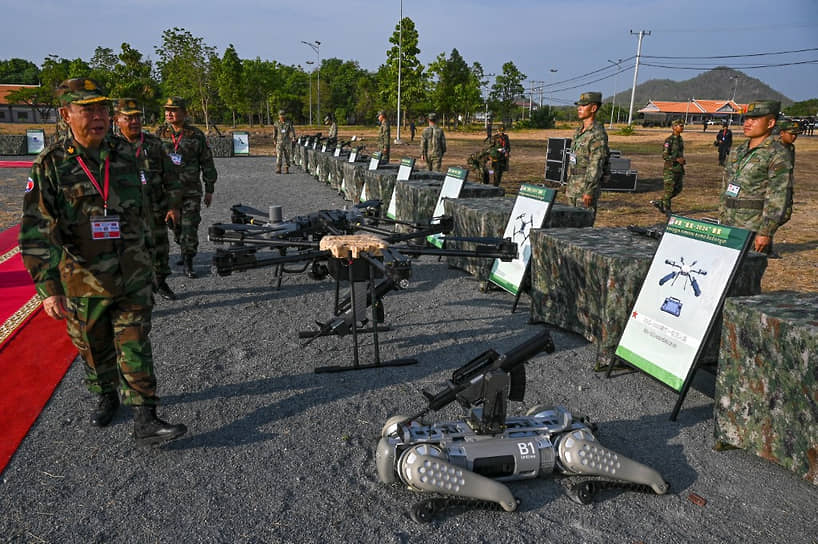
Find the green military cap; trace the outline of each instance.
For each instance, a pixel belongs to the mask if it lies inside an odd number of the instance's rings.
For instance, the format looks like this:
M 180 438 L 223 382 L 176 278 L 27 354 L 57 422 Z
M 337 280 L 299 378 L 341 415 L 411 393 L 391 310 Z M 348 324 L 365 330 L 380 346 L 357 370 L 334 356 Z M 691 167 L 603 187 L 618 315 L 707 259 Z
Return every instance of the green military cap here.
M 767 115 L 778 116 L 780 109 L 780 102 L 771 100 L 758 100 L 760 101 L 755 101 L 749 104 L 745 113 L 745 117 L 761 117 Z
M 684 120 L 680 118 L 676 118 L 672 120 L 671 125 L 672 126 L 680 125 L 684 126 L 685 124 Z
M 779 120 L 776 125 L 776 128 L 781 132 L 788 132 L 791 134 L 801 134 L 802 130 L 801 125 L 799 121 L 791 120 Z
M 437 119 L 437 114 L 434 112 L 430 112 L 432 113 L 427 114 L 427 119 L 431 121 L 436 121 Z
M 142 112 L 141 111 L 138 103 L 135 99 L 131 98 L 121 98 L 116 100 L 114 104 L 114 112 L 126 115 L 138 114 Z
M 167 99 L 164 105 L 164 109 L 182 109 L 186 110 L 186 102 L 184 98 L 177 96 L 172 96 Z
M 56 95 L 61 105 L 76 104 L 87 104 L 107 101 L 111 100 L 105 94 L 103 90 L 94 80 L 87 78 L 74 78 L 63 81 L 57 88 Z
M 579 100 L 574 105 L 584 105 L 596 103 L 597 105 L 602 103 L 602 92 L 586 92 L 581 94 Z
M 281 116 L 285 116 L 287 112 L 283 109 L 282 109 L 278 111 L 278 115 Z
M 384 116 L 385 117 L 386 115 L 384 111 L 383 110 L 379 110 L 377 113 L 376 117 Z

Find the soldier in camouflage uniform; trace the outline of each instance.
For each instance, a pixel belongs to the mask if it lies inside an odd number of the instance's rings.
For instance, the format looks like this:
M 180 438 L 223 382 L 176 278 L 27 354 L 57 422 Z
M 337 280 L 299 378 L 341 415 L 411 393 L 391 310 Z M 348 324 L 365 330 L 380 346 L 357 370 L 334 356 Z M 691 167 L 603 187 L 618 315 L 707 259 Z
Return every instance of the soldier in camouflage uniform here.
M 476 172 L 481 183 L 485 184 L 489 184 L 489 172 L 487 167 L 487 163 L 489 159 L 489 147 L 478 152 L 471 154 L 467 160 L 468 166 Z
M 594 119 L 601 104 L 602 96 L 600 92 L 587 92 L 581 94 L 580 99 L 576 103 L 578 116 L 582 124 L 574 133 L 571 150 L 569 154 L 569 172 L 565 191 L 568 202 L 572 206 L 592 209 L 595 216 L 598 202 L 601 191 L 601 179 L 607 163 L 609 151 L 608 146 L 608 137 L 603 125 Z
M 502 132 L 498 132 L 494 137 L 491 145 L 488 149 L 488 174 L 492 185 L 499 187 L 501 183 L 503 173 L 507 168 L 507 158 L 505 145 L 506 141 Z
M 288 174 L 291 161 L 292 148 L 296 138 L 295 130 L 292 124 L 286 117 L 286 112 L 280 109 L 278 121 L 274 124 L 273 141 L 276 148 L 276 174 L 282 174 L 282 162 L 284 166 L 284 173 Z
M 187 431 L 185 425 L 170 425 L 156 417 L 156 383 L 149 333 L 151 326 L 153 268 L 149 249 L 151 234 L 147 220 L 147 203 L 139 178 L 139 169 L 130 144 L 110 133 L 109 100 L 95 82 L 85 77 L 63 81 L 56 91 L 61 104 L 60 115 L 71 129 L 72 136 L 48 146 L 35 160 L 26 188 L 19 241 L 24 263 L 32 278 L 46 314 L 55 319 L 66 319 L 68 334 L 85 362 L 86 380 L 89 390 L 98 395 L 98 404 L 91 416 L 92 425 L 103 427 L 111 422 L 119 406 L 121 392 L 123 404 L 134 406 L 134 436 L 139 443 L 154 444 L 179 437 Z
M 444 131 L 436 125 L 437 117 L 436 113 L 432 112 L 427 115 L 428 127 L 424 129 L 421 135 L 421 158 L 426 164 L 429 171 L 441 171 L 442 158 L 446 151 L 446 141 Z
M 671 207 L 671 199 L 682 191 L 683 185 L 685 159 L 684 154 L 684 142 L 681 135 L 684 130 L 684 121 L 680 119 L 673 119 L 672 124 L 672 134 L 664 141 L 662 157 L 664 161 L 663 176 L 664 188 L 663 199 L 650 201 L 660 211 L 668 215 L 672 214 Z
M 379 127 L 378 142 L 378 149 L 381 153 L 381 161 L 389 163 L 390 158 L 391 136 L 390 124 L 386 116 L 384 111 L 379 111 L 378 114 Z
M 779 131 L 779 140 L 788 152 L 790 157 L 792 168 L 788 185 L 784 216 L 783 216 L 781 225 L 789 221 L 792 215 L 794 191 L 795 142 L 799 134 L 802 133 L 801 125 L 798 121 L 788 120 L 779 120 L 776 126 Z
M 334 147 L 337 143 L 338 129 L 338 125 L 334 115 L 330 113 L 325 116 L 324 121 L 324 125 L 330 125 L 327 136 L 328 140 L 327 143 L 328 147 Z
M 150 224 L 153 234 L 154 291 L 164 298 L 174 301 L 177 297 L 167 284 L 166 279 L 171 273 L 168 260 L 169 256 L 169 247 L 167 222 L 180 223 L 182 188 L 170 158 L 165 152 L 160 139 L 142 131 L 142 113 L 136 100 L 129 98 L 123 98 L 114 103 L 115 125 L 120 135 L 131 144 L 139 167 L 140 180 L 151 203 Z
M 182 97 L 169 97 L 164 105 L 166 122 L 157 131 L 157 136 L 162 139 L 163 146 L 175 169 L 182 188 L 181 220 L 173 224 L 174 240 L 180 247 L 185 274 L 190 278 L 196 277 L 193 267 L 193 261 L 198 249 L 198 228 L 201 221 L 201 207 L 202 201 L 208 208 L 211 204 L 217 173 L 206 137 L 201 130 L 191 125 L 187 120 L 186 103 Z M 204 184 L 204 196 L 202 199 L 202 180 Z
M 755 251 L 770 254 L 774 232 L 783 222 L 786 214 L 788 189 L 793 164 L 785 147 L 771 135 L 780 109 L 780 102 L 765 100 L 749 104 L 745 117 L 743 132 L 749 139 L 733 149 L 725 171 L 720 199 L 719 219 L 721 223 L 750 230 L 755 233 L 753 244 Z

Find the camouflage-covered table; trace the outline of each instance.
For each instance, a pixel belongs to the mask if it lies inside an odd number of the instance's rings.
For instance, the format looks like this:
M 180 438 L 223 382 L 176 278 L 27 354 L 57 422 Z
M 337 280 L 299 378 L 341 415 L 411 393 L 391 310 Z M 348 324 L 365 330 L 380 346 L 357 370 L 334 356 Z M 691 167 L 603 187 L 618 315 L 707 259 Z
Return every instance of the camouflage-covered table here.
M 396 210 L 396 219 L 400 221 L 423 224 L 427 224 L 431 221 L 440 191 L 443 184 L 443 179 L 435 179 L 431 177 L 419 177 L 427 175 L 425 171 L 419 171 L 416 178 L 414 172 L 410 180 L 397 182 L 395 186 Z M 504 191 L 501 187 L 466 182 L 462 187 L 459 198 L 483 198 L 500 197 L 504 195 Z
M 580 334 L 590 341 L 598 344 L 598 365 L 606 365 L 611 361 L 659 242 L 652 238 L 634 234 L 624 228 L 571 229 L 531 229 L 532 255 L 531 319 L 549 323 Z M 765 255 L 753 252 L 746 256 L 726 296 L 745 296 L 761 293 L 761 279 L 768 263 Z M 717 362 L 722 316 L 718 315 L 710 335 L 705 343 L 701 362 Z
M 496 197 L 494 198 L 460 198 L 443 202 L 445 213 L 454 217 L 454 229 L 451 236 L 460 237 L 503 237 L 514 203 L 514 198 Z M 554 204 L 545 226 L 547 228 L 591 227 L 594 219 L 591 210 L 560 204 Z M 447 257 L 448 265 L 466 271 L 482 281 L 487 281 L 490 275 L 494 260 L 459 257 Z M 446 246 L 451 248 L 474 249 L 476 244 L 467 242 L 449 241 Z
M 760 295 L 727 299 L 723 311 L 723 323 L 714 408 L 716 445 L 730 445 L 745 449 L 788 469 L 814 484 L 818 483 L 818 293 L 775 292 Z
M 364 177 L 368 166 L 368 156 L 364 162 L 360 158 L 353 163 L 349 163 L 347 157 L 346 162 L 341 161 L 341 179 L 339 183 L 339 189 L 343 194 L 345 199 L 357 203 L 360 201 L 360 196 L 365 179 Z

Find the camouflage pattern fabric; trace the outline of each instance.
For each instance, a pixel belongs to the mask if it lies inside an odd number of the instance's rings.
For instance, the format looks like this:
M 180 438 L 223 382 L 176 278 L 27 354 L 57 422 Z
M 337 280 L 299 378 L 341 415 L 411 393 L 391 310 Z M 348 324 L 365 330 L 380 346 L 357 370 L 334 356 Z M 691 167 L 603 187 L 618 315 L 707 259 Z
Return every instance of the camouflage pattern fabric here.
M 782 466 L 814 484 L 818 484 L 818 369 L 818 320 L 814 311 L 818 304 L 818 295 L 814 293 L 775 292 L 754 296 L 726 299 L 723 312 L 724 320 L 714 402 L 715 438 L 718 447 L 729 445 L 745 449 Z
M 485 184 L 489 184 L 489 172 L 486 164 L 488 160 L 488 149 L 484 149 L 470 155 L 467 160 L 468 167 L 476 173 L 476 179 Z
M 395 196 L 396 200 L 396 220 L 426 225 L 431 221 L 443 181 L 431 178 L 421 178 L 396 182 Z M 461 189 L 460 198 L 486 198 L 504 196 L 503 189 L 485 185 L 466 182 Z
M 378 150 L 382 152 L 382 160 L 388 163 L 390 159 L 391 137 L 390 122 L 386 119 L 379 125 L 378 144 Z
M 291 157 L 293 149 L 293 143 L 296 138 L 296 133 L 292 123 L 288 120 L 274 122 L 275 131 L 273 132 L 274 138 L 273 138 L 276 149 L 276 163 L 279 168 L 282 164 L 289 168 L 291 161 Z
M 333 121 L 330 126 L 327 137 L 332 140 L 333 139 L 337 140 L 338 134 L 338 127 L 337 122 Z
M 787 144 L 779 140 L 782 146 L 786 149 L 789 154 L 790 160 L 792 167 L 790 173 L 784 209 L 782 217 L 781 226 L 790 220 L 792 216 L 794 197 L 794 178 L 795 156 L 795 144 Z
M 153 262 L 154 272 L 157 283 L 164 281 L 171 273 L 169 265 L 169 247 L 168 230 L 164 219 L 168 210 L 181 208 L 183 190 L 175 169 L 169 157 L 164 150 L 161 140 L 155 136 L 143 132 L 141 140 L 131 144 L 135 154 L 140 171 L 140 177 L 144 173 L 146 183 L 145 187 L 150 203 L 150 223 L 153 239 Z
M 662 157 L 664 161 L 663 176 L 664 191 L 662 200 L 666 209 L 670 209 L 671 205 L 671 199 L 680 193 L 683 188 L 684 166 L 677 161 L 678 158 L 684 158 L 684 143 L 681 135 L 672 134 L 664 141 Z
M 788 151 L 770 135 L 758 146 L 750 151 L 748 140 L 734 148 L 728 161 L 722 186 L 719 215 L 720 222 L 727 225 L 744 228 L 765 236 L 772 236 L 783 222 L 787 212 L 787 198 L 792 164 Z M 727 191 L 732 187 L 739 187 L 738 193 L 734 196 Z
M 532 319 L 561 327 L 579 334 L 599 346 L 597 365 L 606 365 L 611 361 L 659 242 L 654 239 L 634 234 L 624 228 L 550 228 L 546 229 L 532 229 L 530 237 L 532 246 Z M 755 295 L 761 292 L 761 279 L 767 263 L 766 255 L 753 252 L 748 254 L 738 271 L 727 296 Z M 719 315 L 703 349 L 703 362 L 716 361 L 721 320 Z
M 181 155 L 181 164 L 173 164 L 182 187 L 181 223 L 174 225 L 174 240 L 180 246 L 182 255 L 195 255 L 198 250 L 198 228 L 201 221 L 200 211 L 202 195 L 202 182 L 204 182 L 204 193 L 213 193 L 217 175 L 212 155 L 205 136 L 201 130 L 186 123 L 180 133 L 175 133 L 172 126 L 165 124 L 158 129 L 157 135 L 162 141 L 165 152 L 169 157 L 173 154 Z
M 343 183 L 342 189 L 344 193 L 344 198 L 358 204 L 365 179 L 364 176 L 369 163 L 360 162 L 352 163 L 346 162 L 342 162 L 341 171 L 342 169 L 342 178 L 340 183 Z
M 591 207 L 595 212 L 601 191 L 601 179 L 609 153 L 608 142 L 608 136 L 602 123 L 596 120 L 588 130 L 583 130 L 583 126 L 578 127 L 573 136 L 571 152 L 576 159 L 570 164 L 565 193 L 569 204 L 582 207 L 582 196 L 587 193 L 593 197 Z
M 424 129 L 421 135 L 421 155 L 426 157 L 426 165 L 428 170 L 433 171 L 441 171 L 442 158 L 447 149 L 445 135 L 443 130 L 435 124 Z

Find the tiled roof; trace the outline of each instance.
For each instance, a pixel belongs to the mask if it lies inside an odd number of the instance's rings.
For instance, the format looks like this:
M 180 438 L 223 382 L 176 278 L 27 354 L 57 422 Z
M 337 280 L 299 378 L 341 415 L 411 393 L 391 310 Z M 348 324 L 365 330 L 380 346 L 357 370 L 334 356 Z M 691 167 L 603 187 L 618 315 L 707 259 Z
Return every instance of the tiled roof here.
M 0 84 L 0 105 L 5 105 L 10 104 L 6 98 L 6 97 L 10 92 L 16 91 L 22 88 L 38 87 L 38 85 L 29 85 L 7 84 Z
M 746 106 L 746 104 L 738 104 L 731 100 L 714 100 L 692 99 L 694 100 L 682 102 L 662 101 L 655 101 L 651 100 L 646 106 L 638 111 L 640 113 L 670 113 L 679 114 L 684 113 L 703 114 L 715 114 L 720 113 L 724 114 L 735 113 L 740 113 Z

